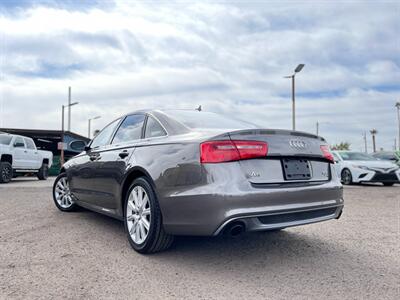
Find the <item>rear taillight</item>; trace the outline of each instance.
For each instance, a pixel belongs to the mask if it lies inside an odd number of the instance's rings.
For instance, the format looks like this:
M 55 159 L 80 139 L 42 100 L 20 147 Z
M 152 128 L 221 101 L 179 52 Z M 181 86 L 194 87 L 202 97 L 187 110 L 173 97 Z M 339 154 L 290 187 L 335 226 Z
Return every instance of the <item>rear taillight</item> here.
M 325 158 L 331 162 L 332 163 L 334 163 L 334 158 L 332 153 L 331 153 L 328 145 L 321 145 L 320 148 L 323 154 L 324 158 Z
M 233 140 L 226 140 L 222 141 L 213 141 L 203 142 L 200 146 L 200 159 L 201 163 L 217 163 L 224 162 L 235 161 L 243 159 L 248 159 L 261 157 L 265 157 L 268 152 L 268 147 L 267 143 L 259 141 Z

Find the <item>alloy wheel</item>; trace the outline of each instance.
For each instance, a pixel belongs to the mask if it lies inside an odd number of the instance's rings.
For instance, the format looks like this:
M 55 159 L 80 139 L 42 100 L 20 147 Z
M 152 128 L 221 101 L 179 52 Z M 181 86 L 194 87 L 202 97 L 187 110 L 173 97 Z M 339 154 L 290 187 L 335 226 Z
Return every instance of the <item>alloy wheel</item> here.
M 343 183 L 347 185 L 350 184 L 351 184 L 352 180 L 352 176 L 350 172 L 351 171 L 345 170 L 343 172 L 342 179 Z
M 7 166 L 2 169 L 2 173 L 1 175 L 4 181 L 9 181 L 7 180 L 11 179 L 12 175 L 12 171 L 11 167 L 7 167 Z
M 73 204 L 74 202 L 72 199 L 71 193 L 69 188 L 69 184 L 67 178 L 65 177 L 61 177 L 57 183 L 54 191 L 55 195 L 54 195 L 57 202 L 61 208 L 66 209 L 70 208 Z
M 148 235 L 150 230 L 151 218 L 151 208 L 149 198 L 144 188 L 138 185 L 132 189 L 127 202 L 126 214 L 126 218 L 127 226 L 129 234 L 134 242 L 139 245 L 143 243 L 146 239 Z

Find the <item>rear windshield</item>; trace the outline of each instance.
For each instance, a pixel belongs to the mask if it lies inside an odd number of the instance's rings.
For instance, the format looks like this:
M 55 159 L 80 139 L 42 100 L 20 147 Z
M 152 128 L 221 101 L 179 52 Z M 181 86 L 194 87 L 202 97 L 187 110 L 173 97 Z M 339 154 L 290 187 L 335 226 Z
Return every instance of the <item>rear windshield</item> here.
M 166 110 L 165 113 L 176 120 L 188 127 L 194 129 L 247 129 L 260 128 L 252 123 L 239 120 L 235 118 L 225 116 L 220 114 L 209 112 L 204 112 L 184 110 Z
M 3 145 L 9 145 L 12 139 L 12 137 L 7 135 L 0 135 L 0 144 Z
M 339 155 L 343 158 L 341 159 L 346 160 L 365 161 L 373 161 L 377 160 L 377 159 L 370 155 L 365 153 L 357 152 L 340 152 Z

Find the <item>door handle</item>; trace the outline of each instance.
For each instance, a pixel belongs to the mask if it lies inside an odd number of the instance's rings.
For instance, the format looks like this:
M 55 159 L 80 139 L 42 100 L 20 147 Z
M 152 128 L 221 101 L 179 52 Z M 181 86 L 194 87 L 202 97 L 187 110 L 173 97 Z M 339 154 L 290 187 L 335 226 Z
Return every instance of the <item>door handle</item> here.
M 92 155 L 89 157 L 91 161 L 93 161 L 97 159 L 99 157 L 97 156 Z
M 129 157 L 129 153 L 125 150 L 125 151 L 119 153 L 119 157 L 123 159 L 127 157 L 128 155 Z

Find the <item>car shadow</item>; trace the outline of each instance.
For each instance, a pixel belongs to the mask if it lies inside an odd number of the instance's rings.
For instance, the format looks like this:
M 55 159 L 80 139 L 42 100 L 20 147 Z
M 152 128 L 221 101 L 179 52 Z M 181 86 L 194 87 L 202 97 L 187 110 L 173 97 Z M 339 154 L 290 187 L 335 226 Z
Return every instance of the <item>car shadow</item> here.
M 29 185 L 33 183 L 36 184 L 36 183 L 39 185 L 47 184 L 52 185 L 53 179 L 56 177 L 48 177 L 48 179 L 43 181 L 39 180 L 36 176 L 22 176 L 18 177 L 12 178 L 13 179 L 9 182 L 5 184 L 0 184 L 3 186 L 8 186 L 10 187 L 14 185 L 21 185 L 27 184 Z
M 357 274 L 365 274 L 377 268 L 372 262 L 381 261 L 383 258 L 361 247 L 354 247 L 342 238 L 340 234 L 332 236 L 326 235 L 313 228 L 307 229 L 289 228 L 279 231 L 247 233 L 235 238 L 227 236 L 207 237 L 189 237 L 183 236 L 177 237 L 172 247 L 166 251 L 148 255 L 142 255 L 134 251 L 129 245 L 122 222 L 90 211 L 82 211 L 78 219 L 85 219 L 85 223 L 98 232 L 102 232 L 101 237 L 105 243 L 112 237 L 113 243 L 108 245 L 111 251 L 118 252 L 125 264 L 138 263 L 145 267 L 147 263 L 152 262 L 158 265 L 165 265 L 181 272 L 205 272 L 217 280 L 229 274 L 252 274 L 258 278 L 262 277 L 278 280 L 280 271 L 286 274 L 298 273 L 299 276 L 305 276 L 309 278 L 323 278 L 333 272 L 338 279 L 352 281 Z M 138 255 L 144 257 L 142 261 L 137 261 Z M 389 261 L 390 265 L 396 265 L 396 261 Z M 385 261 L 393 258 L 385 257 Z
M 354 183 L 350 185 L 345 185 L 344 187 L 346 188 L 363 187 L 367 187 L 384 188 L 388 189 L 386 188 L 396 187 L 400 187 L 400 183 L 396 183 L 392 186 L 385 186 L 381 183 L 374 183 L 365 182 L 361 183 Z
M 239 259 L 244 259 L 248 262 L 254 259 L 259 260 L 260 257 L 279 256 L 287 255 L 291 256 L 299 253 L 301 248 L 301 255 L 306 256 L 310 254 L 314 255 L 316 248 L 320 249 L 324 242 L 317 238 L 302 234 L 290 232 L 290 228 L 280 231 L 271 231 L 251 233 L 246 233 L 238 237 L 223 236 L 211 237 L 177 237 L 173 247 L 168 252 L 155 254 L 164 257 L 172 257 L 175 259 L 182 256 L 195 258 L 197 260 L 204 258 L 205 263 L 209 256 L 224 256 L 227 252 Z
M 14 178 L 8 183 L 6 183 L 10 185 L 14 183 L 29 182 L 33 182 L 31 181 L 39 182 L 38 178 L 33 176 L 31 177 L 18 177 Z

